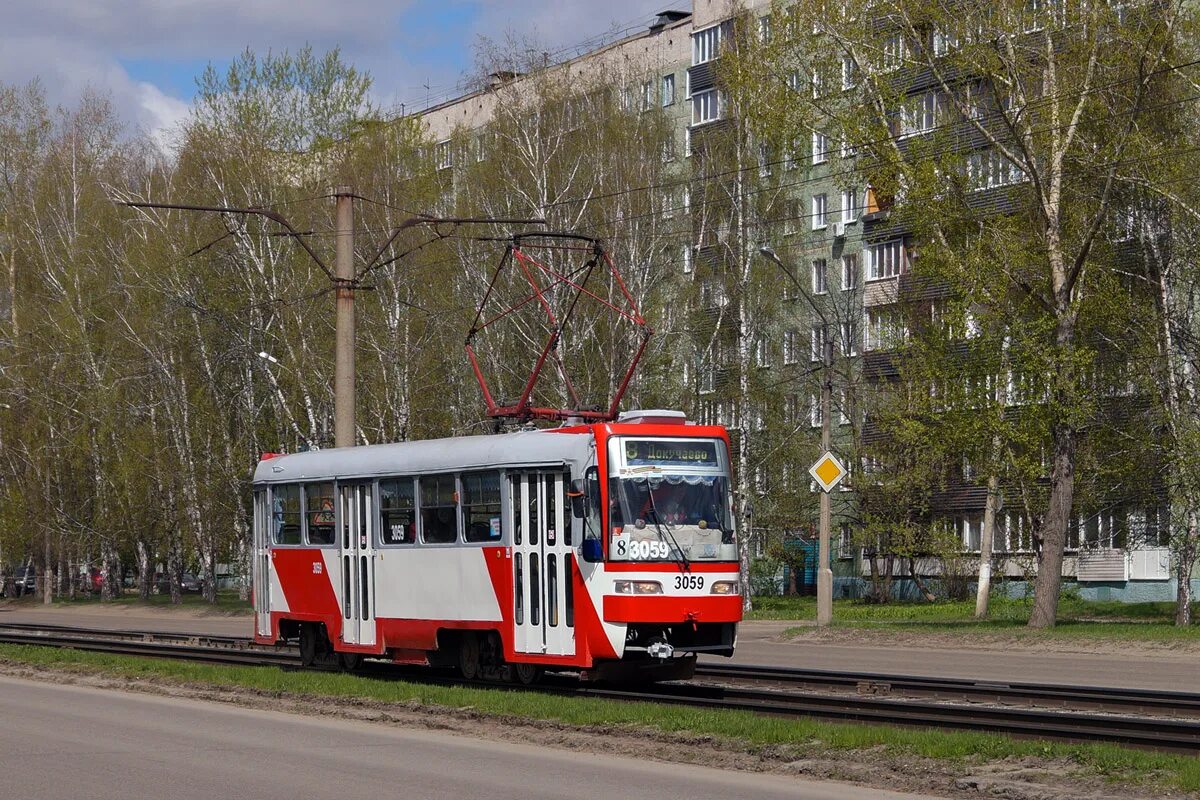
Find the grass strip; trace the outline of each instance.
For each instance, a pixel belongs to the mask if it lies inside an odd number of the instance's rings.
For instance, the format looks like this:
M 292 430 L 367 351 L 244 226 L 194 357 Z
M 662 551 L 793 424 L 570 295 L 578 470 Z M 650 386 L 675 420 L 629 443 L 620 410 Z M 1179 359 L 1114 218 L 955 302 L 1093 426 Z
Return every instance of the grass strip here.
M 489 716 L 522 718 L 586 727 L 641 729 L 719 737 L 735 748 L 789 760 L 832 751 L 883 750 L 894 756 L 915 756 L 956 761 L 965 764 L 1020 758 L 1064 760 L 1076 764 L 1084 774 L 1139 785 L 1151 784 L 1187 791 L 1200 791 L 1200 758 L 1140 751 L 1102 743 L 1081 745 L 1010 738 L 996 734 L 899 728 L 881 725 L 833 723 L 813 720 L 770 717 L 742 711 L 695 709 L 649 703 L 560 696 L 529 691 L 495 690 L 378 679 L 341 673 L 287 671 L 272 667 L 227 666 L 88 652 L 29 645 L 0 645 L 0 659 L 14 664 L 69 670 L 124 679 L 151 680 L 224 688 L 235 687 L 273 694 L 336 699 L 349 697 L 380 702 L 472 710 Z
M 1174 606 L 1169 603 L 1144 603 L 1132 604 L 1064 598 L 1060 605 L 1057 625 L 1054 629 L 1032 630 L 1025 627 L 1031 608 L 1030 603 L 1022 600 L 993 599 L 987 620 L 974 619 L 974 601 L 946 601 L 930 603 L 897 602 L 873 604 L 856 601 L 837 601 L 834 606 L 834 624 L 840 627 L 883 629 L 940 633 L 999 634 L 1009 637 L 1044 639 L 1084 639 L 1126 641 L 1160 641 L 1166 643 L 1200 643 L 1200 624 L 1180 628 L 1173 624 Z M 749 619 L 772 620 L 815 619 L 815 599 L 806 597 L 758 597 Z

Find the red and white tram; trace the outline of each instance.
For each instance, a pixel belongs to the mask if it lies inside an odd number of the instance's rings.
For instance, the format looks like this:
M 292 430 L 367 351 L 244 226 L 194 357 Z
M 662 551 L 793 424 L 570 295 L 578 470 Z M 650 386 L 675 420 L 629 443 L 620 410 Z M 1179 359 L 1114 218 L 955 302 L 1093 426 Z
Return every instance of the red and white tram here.
M 363 657 L 456 667 L 467 677 L 511 677 L 528 683 L 547 667 L 580 669 L 586 677 L 687 677 L 698 653 L 732 655 L 742 605 L 731 498 L 729 439 L 724 428 L 692 425 L 678 411 L 625 413 L 616 423 L 577 425 L 533 431 L 264 456 L 254 476 L 254 593 L 256 641 L 298 640 L 306 664 L 329 658 L 351 668 Z

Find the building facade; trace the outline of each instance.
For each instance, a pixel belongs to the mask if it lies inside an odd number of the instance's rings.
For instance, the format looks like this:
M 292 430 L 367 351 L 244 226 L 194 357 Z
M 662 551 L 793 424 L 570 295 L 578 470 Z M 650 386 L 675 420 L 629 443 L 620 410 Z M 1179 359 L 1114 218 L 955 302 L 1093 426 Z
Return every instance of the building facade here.
M 919 242 L 888 210 L 892 200 L 864 183 L 850 166 L 858 156 L 835 132 L 816 127 L 784 144 L 759 137 L 736 112 L 723 84 L 721 55 L 736 35 L 770 36 L 773 17 L 770 3 L 731 4 L 726 0 L 695 0 L 691 9 L 664 11 L 649 28 L 560 63 L 497 69 L 478 90 L 420 112 L 448 197 L 467 179 L 466 165 L 486 159 L 492 127 L 515 99 L 531 97 L 548 81 L 577 88 L 581 97 L 607 91 L 620 114 L 651 119 L 661 141 L 651 180 L 615 191 L 645 200 L 655 216 L 653 267 L 661 307 L 653 310 L 664 343 L 653 400 L 683 407 L 694 420 L 725 425 L 731 429 L 739 478 L 739 510 L 757 556 L 780 551 L 771 544 L 813 548 L 818 503 L 806 470 L 818 455 L 821 424 L 820 383 L 830 369 L 834 388 L 831 418 L 834 444 L 852 471 L 833 499 L 837 592 L 849 596 L 867 591 L 870 576 L 887 569 L 894 593 L 914 591 L 910 576 L 950 584 L 950 561 L 930 554 L 895 558 L 862 537 L 863 511 L 857 490 L 882 466 L 871 452 L 876 432 L 865 400 L 873 388 L 897 377 L 895 354 L 915 312 L 935 316 L 947 290 L 911 276 Z M 1166 600 L 1173 598 L 1165 502 L 1121 503 L 1102 498 L 1076 516 L 1064 571 L 1086 596 Z M 949 467 L 921 522 L 945 527 L 957 538 L 954 561 L 973 575 L 982 542 L 987 479 L 962 458 Z M 1018 593 L 1037 569 L 1031 522 L 1014 504 L 999 509 L 992 544 L 996 572 Z M 941 101 L 932 83 L 910 74 L 898 88 L 897 136 L 915 144 L 939 129 Z M 973 203 L 1004 206 L 1007 188 L 1025 179 L 977 141 L 967 159 Z M 809 75 L 780 75 L 793 92 L 852 91 L 859 66 L 849 60 L 820 81 Z M 1037 400 L 1023 395 L 1016 371 L 975 376 L 964 367 L 962 381 L 984 381 L 1017 413 Z M 616 209 L 621 223 L 648 212 Z M 822 364 L 827 341 L 832 342 L 833 366 Z M 969 321 L 960 347 L 970 351 Z M 569 107 L 559 125 L 575 125 Z

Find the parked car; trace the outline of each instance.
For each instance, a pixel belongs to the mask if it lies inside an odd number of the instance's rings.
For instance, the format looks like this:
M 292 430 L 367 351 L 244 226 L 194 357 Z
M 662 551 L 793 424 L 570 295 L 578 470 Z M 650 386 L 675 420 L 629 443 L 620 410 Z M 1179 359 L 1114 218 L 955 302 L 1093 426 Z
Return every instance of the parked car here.
M 4 585 L 0 585 L 0 597 L 6 596 L 11 586 L 14 597 L 34 593 L 36 589 L 36 571 L 34 567 L 22 565 L 16 567 L 13 571 L 10 583 L 6 581 Z
M 202 589 L 201 583 L 193 573 L 183 573 L 180 582 L 180 589 L 182 593 L 200 593 Z M 156 578 L 156 584 L 158 592 L 164 594 L 168 594 L 170 590 L 169 577 L 165 574 L 159 574 Z

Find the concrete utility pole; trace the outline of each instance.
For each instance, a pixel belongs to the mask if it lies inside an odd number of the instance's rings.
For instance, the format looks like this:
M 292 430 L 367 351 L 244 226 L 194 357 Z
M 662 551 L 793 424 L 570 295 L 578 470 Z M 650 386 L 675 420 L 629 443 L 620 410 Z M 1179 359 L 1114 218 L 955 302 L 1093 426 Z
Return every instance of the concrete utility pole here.
M 355 313 L 354 304 L 355 290 L 353 211 L 352 187 L 342 186 L 335 189 L 336 207 L 336 250 L 335 273 L 336 299 L 336 336 L 334 390 L 335 420 L 334 431 L 335 447 L 353 447 L 356 439 L 355 397 Z
M 817 581 L 817 625 L 823 627 L 832 623 L 832 609 L 833 579 L 831 567 L 831 500 L 829 492 L 821 490 L 819 494 L 819 535 Z M 821 395 L 821 411 L 822 419 L 821 446 L 823 454 L 831 451 L 831 428 L 833 340 L 827 323 L 822 328 L 822 361 L 823 369 Z
M 831 453 L 831 420 L 834 342 L 834 334 L 836 330 L 810 294 L 774 250 L 768 246 L 762 246 L 759 252 L 779 267 L 801 293 L 821 323 L 821 348 L 822 378 L 820 403 L 821 415 L 821 443 L 822 453 Z M 819 518 L 817 580 L 817 625 L 823 627 L 832 624 L 832 614 L 833 577 L 831 567 L 831 499 L 828 492 L 821 488 L 819 492 Z
M 421 215 L 408 218 L 395 227 L 388 238 L 361 270 L 354 269 L 353 187 L 339 186 L 332 192 L 335 199 L 336 261 L 332 271 L 305 240 L 306 233 L 300 232 L 278 212 L 262 207 L 235 207 L 131 201 L 113 201 L 134 208 L 191 211 L 264 217 L 281 226 L 308 255 L 334 285 L 336 292 L 336 325 L 334 393 L 334 438 L 336 447 L 353 447 L 356 441 L 355 398 L 355 289 L 366 274 L 387 266 L 448 235 L 438 230 L 439 225 L 455 227 L 466 224 L 503 224 L 544 225 L 546 220 L 539 218 L 450 218 Z M 435 234 L 425 242 L 386 259 L 384 255 L 403 232 L 418 227 L 431 227 Z M 230 235 L 226 233 L 190 254 L 195 256 Z M 274 362 L 274 358 L 263 352 L 259 356 Z

